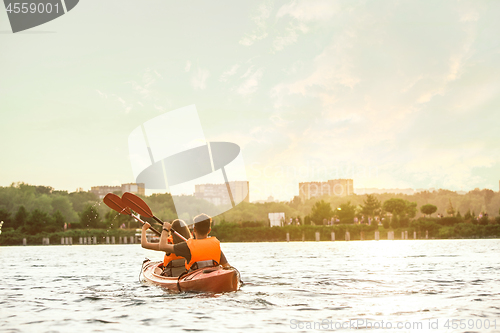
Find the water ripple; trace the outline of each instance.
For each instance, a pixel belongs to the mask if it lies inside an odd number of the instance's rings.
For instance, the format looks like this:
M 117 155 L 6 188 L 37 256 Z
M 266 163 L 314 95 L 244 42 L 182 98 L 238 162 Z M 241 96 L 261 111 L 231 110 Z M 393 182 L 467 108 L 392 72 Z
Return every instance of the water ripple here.
M 200 331 L 223 332 L 245 331 L 282 332 L 290 331 L 290 320 L 308 321 L 361 319 L 380 320 L 426 320 L 438 318 L 469 318 L 496 319 L 500 314 L 499 262 L 500 246 L 498 240 L 468 240 L 430 241 L 323 242 L 223 244 L 224 251 L 230 262 L 240 270 L 245 284 L 239 292 L 222 294 L 171 292 L 156 286 L 141 283 L 136 280 L 143 257 L 156 255 L 135 245 L 46 247 L 4 247 L 0 248 L 0 264 L 10 269 L 1 271 L 0 302 L 2 317 L 1 332 L 36 331 L 63 331 L 86 332 L 95 330 L 121 332 L 163 330 L 195 332 Z M 74 265 L 75 257 L 80 259 L 79 265 Z

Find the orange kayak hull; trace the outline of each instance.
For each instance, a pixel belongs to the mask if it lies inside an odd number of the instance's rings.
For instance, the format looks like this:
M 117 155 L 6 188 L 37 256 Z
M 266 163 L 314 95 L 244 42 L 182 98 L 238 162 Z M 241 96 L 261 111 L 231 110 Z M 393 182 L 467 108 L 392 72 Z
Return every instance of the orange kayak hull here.
M 219 293 L 237 291 L 240 286 L 239 274 L 233 269 L 224 269 L 220 266 L 207 268 L 202 268 L 189 273 L 183 276 L 179 279 L 178 277 L 167 277 L 156 274 L 162 270 L 158 266 L 162 265 L 162 262 L 151 262 L 151 261 L 144 264 L 143 269 L 143 275 L 145 280 L 154 284 L 173 291 L 181 291 L 204 292 Z

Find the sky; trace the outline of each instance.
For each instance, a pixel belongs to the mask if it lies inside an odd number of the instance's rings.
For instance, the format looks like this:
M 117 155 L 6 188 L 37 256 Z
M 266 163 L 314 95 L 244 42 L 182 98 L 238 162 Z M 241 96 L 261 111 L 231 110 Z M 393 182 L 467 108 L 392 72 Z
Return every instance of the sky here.
M 500 2 L 494 1 L 166 1 L 106 1 L 84 0 L 68 13 L 50 22 L 16 34 L 12 33 L 5 10 L 0 9 L 0 187 L 21 182 L 71 191 L 98 185 L 117 185 L 135 181 L 129 158 L 128 137 L 132 130 L 158 115 L 195 104 L 206 140 L 234 142 L 240 146 L 250 187 L 250 201 L 272 197 L 288 201 L 299 192 L 298 182 L 352 177 L 355 188 L 442 188 L 467 191 L 478 187 L 498 190 L 500 175 L 500 130 Z

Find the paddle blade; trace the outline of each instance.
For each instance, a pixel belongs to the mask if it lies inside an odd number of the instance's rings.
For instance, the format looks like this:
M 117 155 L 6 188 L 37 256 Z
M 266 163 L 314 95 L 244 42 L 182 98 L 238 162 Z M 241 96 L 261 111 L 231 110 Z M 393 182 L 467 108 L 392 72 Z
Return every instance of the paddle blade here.
M 149 218 L 153 217 L 153 213 L 149 207 L 141 198 L 136 195 L 129 192 L 125 192 L 122 196 L 122 199 L 123 203 L 142 216 L 145 216 Z
M 116 211 L 122 214 L 131 215 L 131 213 L 130 209 L 117 194 L 109 193 L 103 198 L 103 201 L 107 206 Z

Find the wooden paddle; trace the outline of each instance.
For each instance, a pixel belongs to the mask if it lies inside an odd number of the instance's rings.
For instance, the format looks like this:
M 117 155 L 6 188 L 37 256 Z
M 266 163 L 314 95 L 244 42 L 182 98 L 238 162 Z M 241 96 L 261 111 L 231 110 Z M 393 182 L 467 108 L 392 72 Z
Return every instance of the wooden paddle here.
M 127 206 L 119 196 L 113 193 L 108 193 L 103 199 L 103 201 L 107 206 L 121 214 L 130 215 L 138 221 L 142 223 L 143 224 L 145 224 L 145 222 L 141 220 L 141 219 L 131 212 L 130 208 Z M 160 232 L 155 229 L 151 227 L 149 228 L 155 233 L 160 236 L 162 232 Z
M 140 214 L 140 215 L 152 218 L 158 223 L 162 225 L 164 224 L 158 217 L 154 216 L 149 206 L 141 198 L 136 195 L 129 192 L 125 192 L 122 196 L 123 203 L 134 211 Z M 187 239 L 179 233 L 173 229 L 170 230 L 175 233 L 179 236 L 179 237 L 185 241 L 187 241 Z

